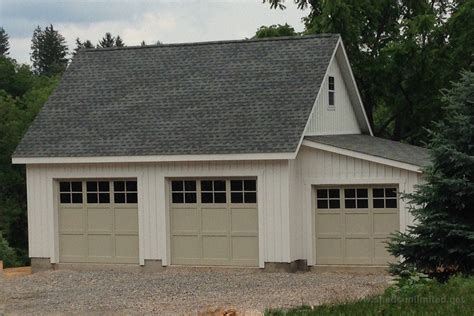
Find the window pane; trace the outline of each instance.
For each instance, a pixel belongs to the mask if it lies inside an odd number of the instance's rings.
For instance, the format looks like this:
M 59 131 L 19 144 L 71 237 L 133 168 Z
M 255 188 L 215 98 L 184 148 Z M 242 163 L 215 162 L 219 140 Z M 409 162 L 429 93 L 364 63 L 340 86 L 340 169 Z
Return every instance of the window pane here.
M 334 77 L 330 76 L 328 82 L 329 91 L 330 90 L 334 90 L 335 84 Z
M 201 202 L 204 203 L 213 203 L 213 193 L 201 193 Z
M 197 194 L 195 193 L 191 193 L 187 192 L 186 194 L 185 192 L 185 203 L 196 203 L 197 201 Z
M 231 180 L 231 191 L 242 191 L 243 189 L 243 181 L 241 180 Z
M 127 191 L 129 191 L 136 192 L 137 190 L 137 181 L 126 181 L 126 187 Z
M 86 184 L 87 190 L 87 192 L 97 192 L 97 182 L 88 181 Z
M 355 199 L 346 199 L 345 202 L 345 208 L 351 209 L 356 207 L 356 204 Z
M 185 181 L 184 186 L 185 184 L 185 191 L 196 191 L 196 181 Z
M 345 198 L 354 198 L 355 196 L 355 189 L 346 189 L 344 190 L 345 194 Z
M 115 193 L 114 196 L 114 202 L 117 203 L 125 203 L 125 193 Z
M 205 180 L 201 181 L 201 191 L 212 191 L 212 181 L 208 180 Z
M 137 193 L 127 193 L 127 203 L 137 203 Z
M 70 182 L 60 182 L 60 192 L 70 192 Z
M 328 197 L 328 193 L 326 189 L 319 189 L 321 190 L 317 190 L 317 198 L 326 198 Z
M 385 196 L 388 197 L 397 197 L 397 193 L 395 188 L 386 188 L 385 191 Z
M 104 192 L 108 192 L 109 190 L 109 182 L 104 181 L 100 181 L 99 184 L 99 191 Z
M 72 196 L 72 203 L 74 203 L 81 204 L 83 201 L 82 197 L 82 193 L 73 193 Z
M 367 198 L 368 196 L 368 189 L 357 189 L 357 198 Z
M 357 202 L 357 208 L 368 208 L 368 200 L 366 199 L 358 199 Z
M 110 203 L 110 197 L 109 193 L 99 193 L 99 203 L 105 203 L 103 204 Z
M 98 202 L 97 195 L 96 193 L 88 193 L 87 196 L 87 203 L 96 203 Z
M 82 192 L 82 182 L 73 182 L 71 183 L 72 189 L 72 191 L 75 192 Z
M 397 199 L 386 199 L 386 207 L 389 208 L 397 208 Z
M 118 192 L 122 192 L 125 191 L 125 182 L 123 181 L 114 181 L 114 191 Z M 123 203 L 125 202 L 120 202 Z
M 374 188 L 373 191 L 373 197 L 384 197 L 384 189 L 378 188 Z
M 226 193 L 214 193 L 214 202 L 217 203 L 226 203 Z
M 223 180 L 218 180 L 214 181 L 214 191 L 226 191 L 226 182 Z
M 334 93 L 333 91 L 329 91 L 329 105 L 333 105 L 335 104 L 334 99 Z
M 184 203 L 184 194 L 182 193 L 172 193 L 172 203 Z
M 317 208 L 320 209 L 327 209 L 328 207 L 328 201 L 326 200 L 317 200 Z
M 256 180 L 244 180 L 244 187 L 245 191 L 256 191 Z
M 373 202 L 373 207 L 376 208 L 384 208 L 384 199 L 374 199 Z
M 172 181 L 172 191 L 183 191 L 183 181 Z M 184 203 L 182 202 L 174 202 L 177 203 Z
M 257 194 L 254 192 L 246 192 L 244 195 L 245 203 L 257 203 Z
M 243 193 L 239 192 L 232 192 L 231 195 L 231 202 L 234 203 L 243 203 Z
M 329 197 L 332 198 L 339 198 L 339 189 L 330 189 L 329 192 Z
M 69 193 L 63 193 L 61 194 L 60 195 L 60 202 L 63 203 L 71 203 L 71 198 Z
M 329 207 L 332 209 L 336 209 L 340 208 L 340 200 L 329 200 Z

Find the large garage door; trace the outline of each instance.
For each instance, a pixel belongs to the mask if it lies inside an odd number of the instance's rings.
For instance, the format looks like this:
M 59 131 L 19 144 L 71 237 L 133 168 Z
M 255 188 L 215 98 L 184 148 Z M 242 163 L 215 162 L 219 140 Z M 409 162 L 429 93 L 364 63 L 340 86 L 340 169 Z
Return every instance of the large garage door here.
M 383 186 L 379 187 L 344 187 L 340 188 L 330 187 L 326 188 L 320 187 L 315 188 L 315 246 L 316 264 L 347 264 L 384 265 L 395 260 L 387 251 L 385 242 L 388 240 L 389 234 L 399 229 L 399 218 L 397 190 L 396 186 Z
M 71 181 L 59 181 L 59 242 L 60 262 L 87 263 L 138 263 L 138 219 L 137 180 L 85 180 L 81 181 L 73 180 Z
M 195 265 L 257 266 L 258 266 L 258 221 L 256 180 L 250 179 L 235 179 L 229 180 L 210 179 L 191 180 L 171 180 L 171 252 L 172 264 Z

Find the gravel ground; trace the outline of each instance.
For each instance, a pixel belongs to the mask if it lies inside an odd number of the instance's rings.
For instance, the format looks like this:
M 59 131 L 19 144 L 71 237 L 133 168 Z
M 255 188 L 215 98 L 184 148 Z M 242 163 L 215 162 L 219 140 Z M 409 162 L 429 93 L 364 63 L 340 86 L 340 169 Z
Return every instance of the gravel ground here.
M 0 312 L 23 314 L 27 313 L 58 314 L 110 314 L 114 313 L 125 314 L 136 314 L 151 313 L 163 315 L 188 314 L 195 314 L 220 308 L 249 312 L 263 311 L 267 308 L 288 307 L 304 304 L 313 305 L 344 300 L 360 298 L 381 292 L 387 285 L 388 277 L 383 275 L 366 275 L 342 273 L 323 273 L 311 272 L 291 274 L 287 273 L 268 273 L 255 270 L 168 268 L 164 272 L 154 273 L 132 273 L 108 271 L 92 272 L 77 272 L 62 270 L 44 272 L 22 277 L 8 279 L 0 277 Z

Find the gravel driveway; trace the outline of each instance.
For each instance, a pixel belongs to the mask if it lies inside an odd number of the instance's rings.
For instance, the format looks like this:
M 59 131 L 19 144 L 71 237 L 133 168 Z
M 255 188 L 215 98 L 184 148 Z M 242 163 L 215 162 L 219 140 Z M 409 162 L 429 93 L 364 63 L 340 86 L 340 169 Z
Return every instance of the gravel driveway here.
M 287 273 L 267 273 L 256 270 L 242 270 L 175 268 L 169 268 L 162 272 L 150 274 L 107 271 L 93 272 L 76 272 L 64 270 L 37 273 L 29 276 L 8 279 L 0 277 L 0 313 L 62 313 L 66 314 L 101 313 L 141 314 L 145 313 L 170 314 L 195 314 L 220 308 L 233 308 L 239 311 L 263 311 L 267 308 L 286 307 L 304 304 L 314 305 L 323 303 L 362 297 L 382 291 L 387 284 L 387 277 L 383 275 L 366 275 L 342 273 L 323 273 L 311 272 L 291 274 Z

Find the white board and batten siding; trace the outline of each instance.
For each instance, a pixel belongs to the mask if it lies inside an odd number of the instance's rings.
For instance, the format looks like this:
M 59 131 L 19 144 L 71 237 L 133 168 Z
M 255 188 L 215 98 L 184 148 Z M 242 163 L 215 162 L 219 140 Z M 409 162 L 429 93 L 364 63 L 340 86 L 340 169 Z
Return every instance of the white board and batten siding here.
M 323 81 L 306 129 L 305 135 L 326 135 L 349 134 L 360 134 L 361 130 L 357 119 L 347 85 L 344 78 L 340 65 L 342 61 L 343 55 L 336 54 L 332 60 L 328 68 L 327 73 Z M 329 106 L 329 92 L 328 77 L 330 76 L 334 77 L 335 87 L 335 106 Z
M 139 215 L 139 260 L 142 265 L 146 259 L 161 259 L 164 265 L 170 264 L 169 229 L 169 222 L 166 192 L 167 179 L 177 177 L 197 178 L 202 177 L 257 177 L 258 188 L 259 267 L 263 267 L 264 262 L 288 262 L 290 257 L 289 204 L 289 179 L 288 160 L 273 161 L 237 161 L 148 163 L 114 164 L 28 164 L 27 169 L 29 251 L 30 257 L 51 258 L 52 263 L 58 262 L 59 254 L 56 179 L 123 178 L 137 178 L 139 195 L 138 199 Z
M 397 185 L 400 192 L 410 193 L 414 191 L 414 186 L 421 181 L 421 174 L 419 173 L 347 156 L 302 146 L 295 161 L 290 163 L 290 199 L 293 203 L 290 208 L 291 228 L 291 259 L 296 260 L 302 258 L 307 259 L 309 265 L 314 265 L 313 240 L 314 235 L 313 224 L 312 188 L 316 186 L 333 185 L 369 185 L 386 184 Z M 408 207 L 402 199 L 400 205 L 400 231 L 405 231 L 407 226 L 413 224 L 413 217 L 408 211 Z

